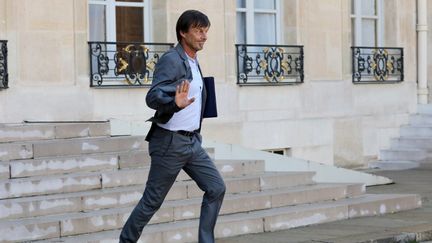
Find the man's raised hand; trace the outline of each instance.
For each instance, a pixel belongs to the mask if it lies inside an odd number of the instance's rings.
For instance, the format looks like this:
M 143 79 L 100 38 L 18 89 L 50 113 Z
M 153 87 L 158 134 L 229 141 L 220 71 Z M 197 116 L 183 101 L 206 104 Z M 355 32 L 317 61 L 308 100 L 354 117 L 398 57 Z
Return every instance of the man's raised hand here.
M 185 80 L 181 82 L 181 84 L 176 87 L 175 102 L 178 107 L 182 109 L 194 102 L 195 98 L 193 97 L 190 99 L 188 99 L 188 96 L 190 85 L 189 81 Z

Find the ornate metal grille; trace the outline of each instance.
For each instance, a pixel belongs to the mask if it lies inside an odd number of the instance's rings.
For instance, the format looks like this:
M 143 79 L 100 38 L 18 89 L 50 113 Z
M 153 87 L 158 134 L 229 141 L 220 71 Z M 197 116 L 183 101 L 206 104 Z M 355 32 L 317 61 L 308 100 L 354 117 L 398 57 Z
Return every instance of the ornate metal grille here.
M 404 79 L 403 48 L 375 47 L 352 47 L 352 71 L 353 69 L 352 77 L 353 83 L 387 83 L 402 82 Z
M 175 45 L 171 43 L 129 43 L 107 42 L 89 42 L 90 66 L 90 87 L 141 87 L 150 86 L 152 81 L 154 68 L 161 55 Z
M 304 79 L 304 59 L 303 46 L 281 45 L 256 45 L 236 44 L 237 58 L 237 84 L 242 85 L 282 85 L 303 83 Z
M 5 40 L 0 40 L 0 89 L 4 89 L 8 88 L 8 81 L 7 54 L 8 50 L 7 49 L 7 41 Z

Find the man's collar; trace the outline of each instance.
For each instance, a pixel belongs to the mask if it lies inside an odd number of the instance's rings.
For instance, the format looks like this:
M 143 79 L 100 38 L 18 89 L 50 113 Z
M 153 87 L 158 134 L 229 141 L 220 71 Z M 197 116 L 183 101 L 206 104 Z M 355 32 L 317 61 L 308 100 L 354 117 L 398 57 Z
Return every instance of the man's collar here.
M 188 60 L 188 58 L 192 60 L 198 60 L 197 57 L 193 58 L 188 55 L 187 54 L 186 52 L 180 43 L 178 43 L 175 48 L 178 53 L 179 53 L 183 60 Z
M 183 60 L 187 60 L 187 56 L 184 49 L 180 43 L 178 43 L 175 47 L 176 51 L 178 52 L 180 56 Z

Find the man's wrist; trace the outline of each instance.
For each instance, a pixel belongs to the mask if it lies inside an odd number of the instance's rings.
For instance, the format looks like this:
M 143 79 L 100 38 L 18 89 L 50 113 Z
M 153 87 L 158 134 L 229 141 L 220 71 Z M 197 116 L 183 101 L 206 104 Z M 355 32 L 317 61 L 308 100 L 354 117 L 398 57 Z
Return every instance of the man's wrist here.
M 183 109 L 179 107 L 175 101 L 173 101 L 174 111 L 174 112 L 178 112 L 179 111 Z

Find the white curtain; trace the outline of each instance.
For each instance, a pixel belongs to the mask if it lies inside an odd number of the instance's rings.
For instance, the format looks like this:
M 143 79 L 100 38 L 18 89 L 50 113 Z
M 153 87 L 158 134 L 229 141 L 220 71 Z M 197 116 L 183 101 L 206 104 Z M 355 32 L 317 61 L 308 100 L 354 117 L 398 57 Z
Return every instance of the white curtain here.
M 246 13 L 244 12 L 237 12 L 236 30 L 237 32 L 236 36 L 237 38 L 236 43 L 239 44 L 245 44 L 247 43 L 246 38 Z
M 376 0 L 362 0 L 362 15 L 371 16 L 377 15 L 376 14 Z
M 254 28 L 255 36 L 255 43 L 253 44 L 275 44 L 277 43 L 276 38 L 276 18 L 275 14 L 259 13 L 255 13 L 255 24 Z
M 376 20 L 374 19 L 363 19 L 362 22 L 362 45 L 365 46 L 375 46 L 376 44 Z
M 255 9 L 273 9 L 271 10 L 275 9 L 275 0 L 254 0 L 254 3 Z
M 89 32 L 90 30 L 89 36 L 89 40 L 92 41 L 106 41 L 106 9 L 105 5 L 95 4 L 90 4 L 89 7 Z

